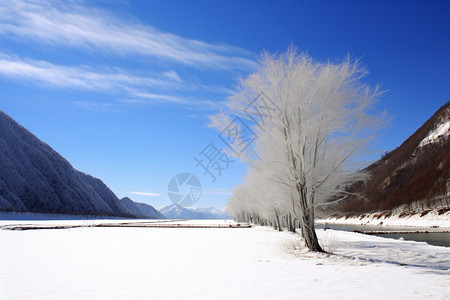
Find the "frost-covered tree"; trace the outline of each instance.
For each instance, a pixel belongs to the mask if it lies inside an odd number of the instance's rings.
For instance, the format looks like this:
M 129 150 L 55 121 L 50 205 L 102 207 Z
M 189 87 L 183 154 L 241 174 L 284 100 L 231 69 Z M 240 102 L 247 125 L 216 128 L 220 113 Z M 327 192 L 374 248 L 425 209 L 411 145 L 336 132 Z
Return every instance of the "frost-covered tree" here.
M 323 251 L 319 243 L 314 229 L 315 209 L 319 206 L 345 197 L 348 186 L 367 177 L 361 170 L 358 159 L 378 128 L 383 122 L 381 117 L 369 114 L 376 97 L 379 93 L 378 88 L 372 89 L 361 82 L 366 73 L 357 62 L 348 58 L 338 64 L 316 62 L 306 54 L 297 52 L 294 47 L 290 47 L 285 53 L 278 55 L 263 53 L 259 70 L 240 81 L 237 92 L 233 95 L 228 103 L 229 110 L 213 117 L 212 125 L 226 131 L 233 116 L 239 117 L 238 132 L 244 132 L 243 119 L 256 137 L 244 152 L 236 154 L 244 161 L 248 162 L 251 174 L 258 173 L 258 180 L 254 180 L 255 175 L 247 176 L 247 180 L 236 191 L 228 206 L 232 214 L 244 216 L 248 213 L 276 220 L 277 215 L 291 214 L 292 218 L 287 221 L 298 220 L 302 235 L 308 248 L 313 251 Z M 241 145 L 250 139 L 235 135 L 233 140 Z M 277 192 L 265 195 L 264 190 L 272 190 Z M 268 216 L 271 209 L 273 214 Z

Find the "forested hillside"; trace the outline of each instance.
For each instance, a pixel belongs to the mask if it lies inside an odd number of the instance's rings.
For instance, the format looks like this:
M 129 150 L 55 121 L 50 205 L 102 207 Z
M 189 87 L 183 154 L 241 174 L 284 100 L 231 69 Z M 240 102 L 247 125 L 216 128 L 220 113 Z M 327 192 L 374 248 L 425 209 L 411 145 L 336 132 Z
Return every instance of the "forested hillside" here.
M 351 187 L 351 191 L 359 195 L 351 196 L 337 206 L 338 210 L 342 213 L 362 213 L 378 211 L 389 211 L 397 209 L 407 212 L 421 212 L 434 208 L 446 210 L 450 207 L 450 140 L 449 136 L 450 112 L 450 103 L 446 103 L 422 126 L 399 147 L 385 155 L 378 161 L 367 168 L 371 175 L 370 179 L 366 183 L 360 182 Z
M 122 201 L 99 179 L 74 169 L 70 163 L 48 145 L 41 141 L 35 136 L 4 113 L 0 111 L 0 211 L 34 212 L 51 213 L 84 214 L 124 217 L 138 217 L 159 218 L 164 217 L 151 206 L 144 204 L 137 204 L 133 206 L 126 200 Z M 137 206 L 145 206 L 144 209 L 131 209 Z

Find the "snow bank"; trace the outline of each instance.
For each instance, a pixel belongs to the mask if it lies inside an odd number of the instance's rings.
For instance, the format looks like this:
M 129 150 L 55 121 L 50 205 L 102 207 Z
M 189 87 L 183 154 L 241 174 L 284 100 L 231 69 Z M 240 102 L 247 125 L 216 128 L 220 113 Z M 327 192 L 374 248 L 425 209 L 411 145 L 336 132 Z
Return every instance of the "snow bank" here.
M 300 252 L 297 256 L 288 252 L 288 244 L 298 240 L 298 235 L 286 232 L 280 233 L 264 226 L 245 229 L 185 229 L 143 228 L 87 228 L 75 229 L 14 231 L 0 230 L 0 294 L 2 299 L 172 299 L 287 299 L 296 298 L 319 299 L 352 299 L 359 298 L 382 299 L 444 299 L 449 296 L 450 249 L 412 242 L 400 241 L 331 230 L 317 232 L 323 245 L 339 254 L 331 256 Z M 214 224 L 231 221 L 189 221 Z
M 383 226 L 388 226 L 429 227 L 436 226 L 450 228 L 450 211 L 439 215 L 437 211 L 434 210 L 422 216 L 419 214 L 400 216 L 400 214 L 392 215 L 388 217 L 385 215 L 378 213 L 366 214 L 362 216 L 354 217 L 329 218 L 317 220 L 317 223 L 344 224 L 367 225 L 380 225 L 381 221 Z

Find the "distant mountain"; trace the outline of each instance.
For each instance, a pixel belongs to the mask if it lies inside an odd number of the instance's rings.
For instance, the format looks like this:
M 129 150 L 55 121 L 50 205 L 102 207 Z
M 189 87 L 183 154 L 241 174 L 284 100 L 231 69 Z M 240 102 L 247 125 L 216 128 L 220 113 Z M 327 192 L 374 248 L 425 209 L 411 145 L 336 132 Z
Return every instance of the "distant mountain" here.
M 201 213 L 208 217 L 208 219 L 233 219 L 233 217 L 227 213 L 226 214 L 225 210 L 220 210 L 213 207 L 210 207 L 206 208 L 189 208 L 189 210 L 199 213 Z
M 159 210 L 166 218 L 171 219 L 232 219 L 232 217 L 223 211 L 216 209 L 212 207 L 208 208 L 185 208 L 176 204 L 172 204 L 164 207 Z
M 138 217 L 141 217 L 146 218 L 150 216 L 153 218 L 161 219 L 165 219 L 164 215 L 160 213 L 160 212 L 150 205 L 143 203 L 135 202 L 130 199 L 131 198 L 126 197 L 121 199 L 120 198 L 121 203 L 127 208 L 129 212 Z
M 370 180 L 365 183 L 360 182 L 352 187 L 351 191 L 359 194 L 362 196 L 351 196 L 337 208 L 342 212 L 351 213 L 361 213 L 379 211 L 391 211 L 396 208 L 405 211 L 422 212 L 432 208 L 450 209 L 450 103 L 446 103 L 423 125 L 399 147 L 387 154 L 378 161 L 367 168 L 371 175 Z
M 4 113 L 0 111 L 0 211 L 81 214 L 88 214 L 121 217 L 137 217 L 158 218 L 162 217 L 153 207 L 142 204 L 135 204 L 135 206 L 127 200 L 119 200 L 115 194 L 99 179 L 74 169 L 69 162 L 50 147 Z

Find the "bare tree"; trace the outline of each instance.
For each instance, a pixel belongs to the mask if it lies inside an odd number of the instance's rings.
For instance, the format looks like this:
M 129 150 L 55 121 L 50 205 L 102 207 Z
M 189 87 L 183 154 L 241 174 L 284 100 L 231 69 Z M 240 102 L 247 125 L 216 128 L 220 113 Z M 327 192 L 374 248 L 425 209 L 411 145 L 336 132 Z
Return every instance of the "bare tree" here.
M 247 122 L 257 137 L 244 153 L 238 154 L 241 159 L 248 162 L 252 172 L 260 173 L 258 182 L 267 188 L 279 191 L 278 196 L 271 195 L 275 214 L 291 214 L 299 223 L 304 240 L 309 250 L 322 252 L 314 229 L 315 209 L 332 201 L 336 201 L 344 197 L 348 186 L 367 177 L 361 170 L 358 158 L 383 122 L 383 118 L 369 114 L 376 97 L 379 93 L 378 88 L 372 89 L 362 83 L 361 79 L 367 74 L 357 63 L 349 58 L 338 64 L 314 62 L 307 54 L 297 52 L 292 46 L 285 53 L 278 55 L 262 54 L 260 70 L 241 80 L 237 90 L 228 103 L 229 111 L 213 116 L 213 124 L 221 130 L 230 119 L 230 115 L 235 115 Z M 244 183 L 247 192 L 236 197 L 232 200 L 233 213 L 244 213 L 246 207 L 252 207 L 253 212 L 259 212 L 261 216 L 268 206 L 265 200 L 265 207 L 257 208 L 262 202 L 248 197 L 253 189 L 259 189 L 252 180 Z M 262 103 L 255 105 L 255 99 L 262 99 Z M 253 201 L 256 205 L 248 205 Z

